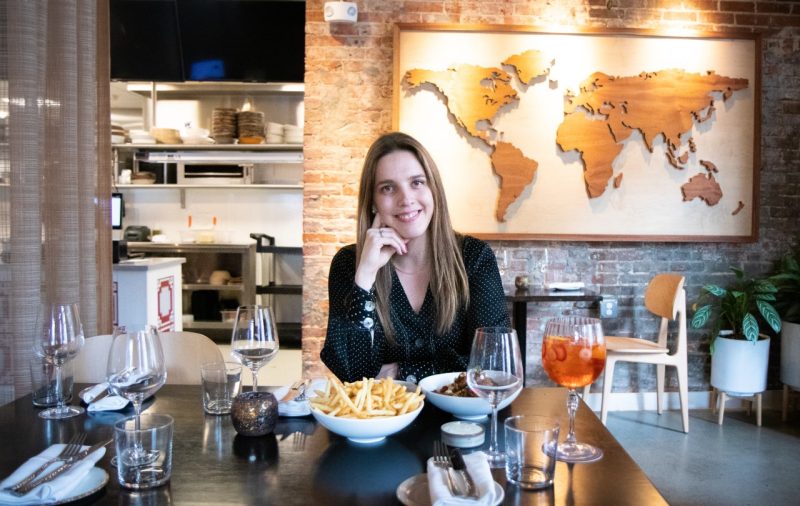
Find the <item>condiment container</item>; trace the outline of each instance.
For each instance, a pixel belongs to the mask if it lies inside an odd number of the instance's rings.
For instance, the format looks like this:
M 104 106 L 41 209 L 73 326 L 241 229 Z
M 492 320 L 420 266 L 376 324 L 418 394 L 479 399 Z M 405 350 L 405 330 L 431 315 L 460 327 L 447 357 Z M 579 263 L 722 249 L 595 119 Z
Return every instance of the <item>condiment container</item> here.
M 482 445 L 485 440 L 485 429 L 480 425 L 475 423 L 462 421 L 454 421 L 446 423 L 441 426 L 442 437 L 442 441 L 449 446 L 464 448 L 470 448 Z

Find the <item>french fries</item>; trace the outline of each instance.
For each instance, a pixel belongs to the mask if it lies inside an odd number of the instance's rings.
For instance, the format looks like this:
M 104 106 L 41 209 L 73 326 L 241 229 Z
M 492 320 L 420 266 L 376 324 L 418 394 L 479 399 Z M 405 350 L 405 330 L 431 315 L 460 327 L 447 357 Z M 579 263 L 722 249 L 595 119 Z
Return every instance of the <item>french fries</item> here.
M 356 418 L 361 419 L 396 416 L 415 411 L 421 404 L 425 396 L 418 385 L 415 392 L 409 392 L 404 385 L 397 384 L 390 378 L 381 379 L 367 378 L 351 383 L 347 382 L 343 383 L 337 378 L 333 376 L 329 376 L 325 391 L 318 390 L 317 395 L 309 400 L 311 406 L 328 415 L 346 418 Z

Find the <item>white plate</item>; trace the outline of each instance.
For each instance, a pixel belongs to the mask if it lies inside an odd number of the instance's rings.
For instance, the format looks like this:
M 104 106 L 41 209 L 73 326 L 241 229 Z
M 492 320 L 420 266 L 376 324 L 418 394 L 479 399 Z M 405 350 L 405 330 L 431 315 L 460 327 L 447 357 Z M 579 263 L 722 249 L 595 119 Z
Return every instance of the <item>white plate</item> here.
M 71 492 L 72 495 L 64 498 L 57 502 L 49 504 L 64 504 L 78 500 L 91 495 L 95 493 L 105 486 L 109 480 L 109 476 L 106 471 L 98 467 L 93 467 L 89 472 L 78 484 Z
M 430 506 L 431 504 L 428 483 L 428 478 L 426 473 L 422 473 L 411 477 L 402 482 L 398 487 L 396 491 L 396 495 L 399 501 L 406 506 Z M 504 489 L 496 482 L 494 482 L 495 492 L 495 500 L 494 505 L 500 505 L 504 498 Z
M 571 291 L 580 290 L 586 287 L 583 282 L 554 282 L 547 285 L 548 290 Z

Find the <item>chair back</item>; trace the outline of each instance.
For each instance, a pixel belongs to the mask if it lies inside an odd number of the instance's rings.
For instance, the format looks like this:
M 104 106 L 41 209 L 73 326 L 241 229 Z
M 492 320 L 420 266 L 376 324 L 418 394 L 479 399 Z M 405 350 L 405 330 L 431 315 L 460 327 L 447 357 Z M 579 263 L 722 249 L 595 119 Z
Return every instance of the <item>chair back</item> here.
M 99 383 L 105 381 L 106 377 L 107 360 L 112 340 L 112 334 L 105 334 L 85 338 L 83 346 L 73 361 L 74 381 L 77 383 Z
M 197 332 L 160 332 L 161 341 L 167 367 L 167 384 L 177 384 L 192 385 L 201 383 L 200 367 L 203 363 L 212 362 L 224 362 L 223 356 L 215 342 L 206 336 Z
M 645 293 L 645 306 L 649 311 L 662 318 L 658 339 L 658 344 L 666 348 L 668 336 L 668 323 L 672 320 L 678 320 L 678 335 L 676 341 L 676 347 L 673 354 L 685 353 L 687 336 L 686 313 L 686 296 L 684 287 L 685 277 L 681 275 L 671 273 L 657 274 L 649 283 Z
M 200 366 L 207 362 L 220 362 L 225 361 L 217 345 L 205 335 L 193 332 L 160 332 L 160 338 L 167 368 L 167 384 L 200 384 Z M 82 349 L 74 360 L 74 381 L 80 383 L 99 383 L 105 381 L 108 355 L 112 340 L 112 335 L 107 334 L 87 338 Z

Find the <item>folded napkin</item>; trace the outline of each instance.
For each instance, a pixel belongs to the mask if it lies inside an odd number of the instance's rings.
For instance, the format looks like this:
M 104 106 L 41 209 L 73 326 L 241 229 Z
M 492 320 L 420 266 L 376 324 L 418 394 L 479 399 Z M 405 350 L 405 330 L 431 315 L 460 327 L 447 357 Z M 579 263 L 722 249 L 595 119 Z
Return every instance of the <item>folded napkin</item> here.
M 98 384 L 93 387 L 81 391 L 80 395 L 82 400 L 87 404 L 89 404 L 104 392 L 108 389 L 108 382 L 103 382 Z
M 51 481 L 41 484 L 23 496 L 17 496 L 7 491 L 0 490 L 0 504 L 18 505 L 39 504 L 46 504 L 56 502 L 69 497 L 71 492 L 91 470 L 95 464 L 105 453 L 105 446 L 92 453 L 76 464 L 69 470 Z M 12 486 L 19 482 L 47 461 L 59 455 L 65 444 L 54 444 L 39 454 L 29 459 L 10 475 L 0 483 L 0 489 Z M 45 470 L 44 474 L 51 472 L 61 465 L 60 463 L 53 463 Z M 90 447 L 83 446 L 84 451 Z
M 471 475 L 480 494 L 480 499 L 461 497 L 455 497 L 449 492 L 446 470 L 433 464 L 433 459 L 429 459 L 427 463 L 428 483 L 432 506 L 481 505 L 492 506 L 495 501 L 495 485 L 488 462 L 484 453 L 480 451 L 464 455 L 464 461 Z
M 124 408 L 129 404 L 129 400 L 120 396 L 109 395 L 88 405 L 88 412 L 111 411 L 119 410 Z

